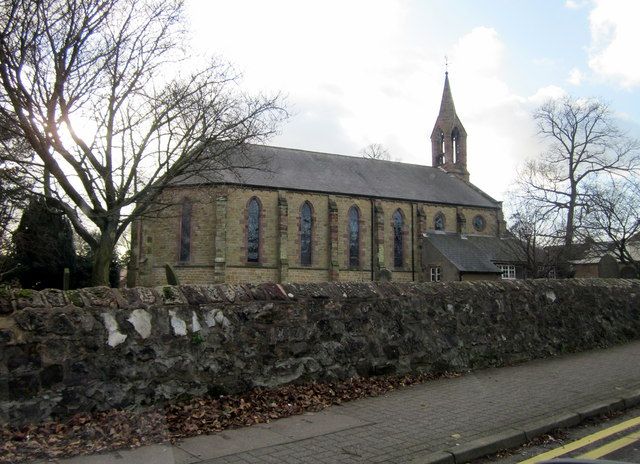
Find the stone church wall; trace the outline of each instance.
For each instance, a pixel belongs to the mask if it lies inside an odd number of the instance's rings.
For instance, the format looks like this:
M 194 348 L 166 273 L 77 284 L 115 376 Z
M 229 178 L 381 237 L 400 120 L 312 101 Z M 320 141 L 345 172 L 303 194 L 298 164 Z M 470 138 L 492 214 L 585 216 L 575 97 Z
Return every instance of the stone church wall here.
M 278 257 L 277 238 L 278 234 L 277 225 L 277 213 L 278 195 L 276 191 L 254 191 L 249 189 L 229 188 L 227 194 L 226 243 L 226 276 L 228 282 L 246 281 L 253 277 L 254 281 L 277 281 L 277 269 Z M 246 233 L 247 215 L 247 205 L 253 197 L 257 197 L 261 205 L 260 238 L 260 262 L 247 265 Z
M 288 222 L 288 262 L 289 266 L 287 278 L 291 281 L 302 282 L 330 281 L 328 274 L 329 262 L 329 246 L 330 238 L 329 225 L 328 196 L 323 194 L 316 194 L 304 192 L 285 192 L 289 207 Z M 301 265 L 300 248 L 300 212 L 305 201 L 312 205 L 312 263 L 310 267 Z
M 103 287 L 64 292 L 56 291 L 1 290 L 0 295 L 0 422 L 20 422 L 86 411 L 148 405 L 186 395 L 239 391 L 258 386 L 275 386 L 286 383 L 416 371 L 434 372 L 483 368 L 611 345 L 640 337 L 640 281 L 605 279 L 495 282 L 404 283 L 355 283 L 231 285 L 164 287 L 113 290 Z
M 338 263 L 340 268 L 340 279 L 344 281 L 350 281 L 359 282 L 371 280 L 372 264 L 372 203 L 370 199 L 364 198 L 357 198 L 346 196 L 335 196 L 338 213 L 339 237 Z M 360 247 L 359 266 L 354 268 L 349 267 L 349 254 L 345 251 L 349 249 L 349 239 L 348 218 L 349 210 L 353 205 L 357 206 L 360 216 L 359 224 L 360 228 Z
M 280 282 L 367 281 L 377 279 L 380 268 L 389 270 L 393 281 L 409 281 L 422 279 L 419 235 L 433 228 L 434 219 L 437 214 L 445 215 L 445 231 L 497 235 L 498 230 L 497 210 L 374 199 L 364 197 L 233 186 L 200 187 L 172 189 L 165 193 L 162 200 L 174 204 L 162 210 L 155 216 L 145 217 L 134 231 L 132 239 L 134 254 L 139 260 L 138 270 L 133 272 L 137 285 L 159 285 L 166 282 L 164 264 L 173 266 L 182 283 L 204 284 L 222 282 Z M 247 263 L 247 205 L 254 196 L 261 204 L 260 263 Z M 312 236 L 312 262 L 310 266 L 302 265 L 300 259 L 300 209 L 306 201 L 312 206 L 313 225 Z M 181 203 L 186 197 L 193 203 L 190 259 L 186 262 L 179 262 Z M 349 267 L 348 210 L 355 204 L 360 213 L 360 264 L 354 268 Z M 404 262 L 402 267 L 394 267 L 393 213 L 399 209 L 403 212 L 404 222 L 403 240 Z M 488 225 L 482 232 L 473 230 L 472 221 L 476 214 L 482 214 Z M 332 227 L 332 213 L 337 215 Z M 459 225 L 459 217 L 467 220 Z

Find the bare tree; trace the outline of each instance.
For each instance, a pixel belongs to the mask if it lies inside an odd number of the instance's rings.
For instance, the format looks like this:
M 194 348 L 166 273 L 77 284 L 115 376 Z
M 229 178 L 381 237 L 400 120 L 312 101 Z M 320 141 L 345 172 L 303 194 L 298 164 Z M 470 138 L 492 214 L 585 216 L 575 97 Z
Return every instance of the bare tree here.
M 17 127 L 13 126 L 0 114 L 0 255 L 6 257 L 10 247 L 12 232 L 17 223 L 21 210 L 26 206 L 33 183 L 32 179 L 25 174 L 20 167 L 21 164 L 30 159 L 31 155 L 28 147 Z M 4 267 L 0 264 L 0 269 Z
M 200 171 L 230 168 L 227 153 L 247 142 L 263 140 L 275 132 L 279 122 L 287 116 L 278 96 L 249 96 L 238 88 L 238 77 L 228 65 L 213 61 L 198 71 L 186 73 L 185 55 L 181 48 L 183 32 L 183 2 L 179 0 L 43 0 L 7 0 L 2 3 L 0 25 L 0 112 L 21 130 L 37 158 L 26 169 L 41 182 L 50 175 L 50 195 L 69 218 L 74 228 L 93 250 L 92 284 L 106 284 L 114 245 L 132 220 L 152 205 L 160 193 L 175 177 L 192 175 L 196 165 Z
M 360 152 L 361 156 L 367 158 L 371 159 L 384 160 L 390 160 L 390 154 L 388 150 L 381 144 L 377 143 L 372 143 L 363 148 Z
M 593 236 L 608 241 L 612 243 L 612 252 L 621 263 L 633 265 L 640 273 L 640 263 L 632 251 L 638 244 L 631 241 L 637 240 L 640 233 L 640 182 L 636 179 L 613 178 L 611 181 L 591 186 L 587 191 L 588 205 L 583 223 L 584 228 Z
M 605 174 L 630 172 L 638 167 L 638 141 L 630 138 L 615 125 L 610 111 L 606 105 L 595 100 L 573 99 L 567 97 L 560 100 L 549 101 L 536 110 L 534 117 L 537 123 L 539 134 L 548 144 L 547 149 L 538 159 L 527 162 L 523 170 L 519 171 L 518 182 L 519 197 L 531 200 L 540 206 L 542 215 L 563 224 L 562 240 L 565 245 L 572 245 L 585 205 L 583 187 Z
M 543 206 L 530 199 L 515 198 L 511 202 L 511 208 L 515 211 L 509 218 L 509 231 L 515 239 L 508 242 L 514 248 L 513 252 L 524 259 L 528 277 L 549 277 L 555 273 L 558 268 L 562 266 L 558 259 L 557 254 L 552 252 L 558 241 L 558 223 L 551 218 L 545 215 Z

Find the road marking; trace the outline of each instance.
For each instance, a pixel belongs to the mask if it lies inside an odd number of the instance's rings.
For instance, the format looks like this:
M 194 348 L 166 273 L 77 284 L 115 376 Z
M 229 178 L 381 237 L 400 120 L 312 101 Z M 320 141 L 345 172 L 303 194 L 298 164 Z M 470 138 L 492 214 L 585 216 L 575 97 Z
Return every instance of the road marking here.
M 540 461 L 557 457 L 578 449 L 615 434 L 635 426 L 640 425 L 640 416 L 639 416 L 595 433 L 578 440 L 533 457 L 523 461 L 519 462 L 519 464 L 533 464 Z
M 598 448 L 579 456 L 579 458 L 590 459 L 597 459 L 634 443 L 640 439 L 640 432 L 635 432 L 620 438 L 614 441 L 606 444 Z

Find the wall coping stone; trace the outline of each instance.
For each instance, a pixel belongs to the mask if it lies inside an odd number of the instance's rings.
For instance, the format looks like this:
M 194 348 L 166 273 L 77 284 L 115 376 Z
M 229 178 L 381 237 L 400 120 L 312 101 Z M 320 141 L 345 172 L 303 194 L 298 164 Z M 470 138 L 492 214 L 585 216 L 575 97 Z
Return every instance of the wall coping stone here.
M 490 290 L 501 293 L 519 291 L 526 288 L 552 291 L 561 287 L 566 291 L 567 287 L 573 292 L 591 288 L 619 288 L 628 291 L 633 288 L 640 292 L 640 281 L 633 279 L 610 279 L 584 278 L 580 279 L 552 279 L 450 282 L 353 282 L 289 283 L 187 285 L 114 289 L 106 287 L 92 287 L 66 291 L 55 289 L 37 290 L 0 288 L 0 314 L 9 314 L 26 308 L 47 310 L 71 306 L 122 309 L 148 308 L 157 304 L 182 306 L 259 301 L 291 301 L 331 299 L 336 300 L 352 300 L 422 298 L 445 294 L 455 298 L 455 294 L 464 289 Z

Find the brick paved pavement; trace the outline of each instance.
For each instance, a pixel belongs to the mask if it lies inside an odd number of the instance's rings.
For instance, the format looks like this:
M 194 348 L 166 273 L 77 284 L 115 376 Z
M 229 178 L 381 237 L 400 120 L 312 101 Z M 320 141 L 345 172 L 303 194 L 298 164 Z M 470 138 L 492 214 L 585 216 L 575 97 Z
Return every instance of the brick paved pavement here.
M 134 464 L 152 461 L 156 464 L 186 464 L 204 462 L 208 464 L 237 463 L 352 463 L 375 462 L 403 463 L 416 461 L 433 452 L 467 443 L 471 440 L 570 409 L 574 410 L 600 400 L 607 399 L 640 389 L 640 341 L 608 349 L 531 362 L 512 367 L 484 370 L 453 379 L 444 379 L 406 388 L 381 397 L 364 399 L 332 407 L 320 413 L 304 415 L 209 436 L 188 439 L 173 447 L 156 445 L 130 451 L 62 460 L 63 464 Z

